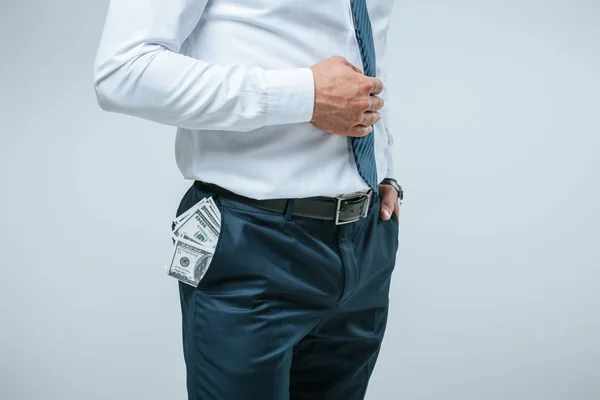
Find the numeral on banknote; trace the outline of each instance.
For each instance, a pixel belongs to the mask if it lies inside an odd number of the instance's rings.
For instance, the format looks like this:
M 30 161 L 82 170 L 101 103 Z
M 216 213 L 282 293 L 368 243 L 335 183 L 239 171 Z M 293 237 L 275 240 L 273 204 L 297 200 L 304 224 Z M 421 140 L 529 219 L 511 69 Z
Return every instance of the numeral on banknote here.
M 174 240 L 173 254 L 170 263 L 167 267 L 167 274 L 189 285 L 196 287 L 204 276 L 209 267 L 219 239 L 221 224 L 221 213 L 212 198 L 207 198 L 202 200 L 173 221 L 175 225 L 172 235 Z

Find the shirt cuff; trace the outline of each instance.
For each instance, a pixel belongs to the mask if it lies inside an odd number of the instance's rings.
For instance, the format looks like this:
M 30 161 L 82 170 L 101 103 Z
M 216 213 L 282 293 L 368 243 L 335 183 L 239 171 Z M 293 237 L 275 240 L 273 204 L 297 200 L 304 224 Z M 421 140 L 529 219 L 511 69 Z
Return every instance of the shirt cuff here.
M 313 116 L 315 96 L 314 77 L 311 68 L 298 68 L 300 69 L 282 70 L 270 70 L 266 71 L 267 97 L 267 119 L 266 124 L 271 125 L 301 123 L 311 121 Z
M 388 165 L 387 172 L 385 176 L 385 178 L 397 179 L 396 176 L 394 169 L 393 161 L 388 160 Z
M 395 175 L 393 171 L 389 170 L 388 171 L 385 177 L 386 178 L 388 178 L 393 179 L 397 181 L 398 180 Z

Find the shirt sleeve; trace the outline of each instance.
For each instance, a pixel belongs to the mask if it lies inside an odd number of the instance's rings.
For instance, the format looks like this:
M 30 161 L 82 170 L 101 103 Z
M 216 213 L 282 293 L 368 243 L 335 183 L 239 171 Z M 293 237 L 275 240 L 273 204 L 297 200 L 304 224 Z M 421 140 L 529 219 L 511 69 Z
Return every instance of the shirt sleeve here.
M 94 86 L 99 106 L 104 110 L 136 116 L 159 123 L 191 129 L 247 131 L 270 125 L 309 122 L 312 118 L 314 103 L 314 78 L 310 68 L 301 68 L 281 70 L 269 70 L 241 65 L 220 65 L 179 54 L 182 45 L 197 25 L 208 0 L 111 0 L 94 67 Z
M 387 114 L 383 114 L 382 117 L 383 122 L 387 136 L 388 142 L 385 150 L 385 154 L 387 162 L 387 172 L 385 177 L 388 178 L 396 179 L 395 168 L 392 151 L 392 147 L 394 142 L 394 139 L 388 127 L 388 121 Z
M 381 96 L 384 101 L 384 106 L 380 111 L 382 124 L 385 130 L 387 140 L 387 144 L 385 150 L 385 155 L 387 162 L 387 172 L 385 177 L 388 178 L 396 179 L 395 168 L 392 150 L 394 139 L 389 127 L 389 109 L 388 105 L 389 99 L 387 87 L 387 79 L 386 69 L 382 61 L 377 67 L 377 76 L 383 81 L 383 89 Z

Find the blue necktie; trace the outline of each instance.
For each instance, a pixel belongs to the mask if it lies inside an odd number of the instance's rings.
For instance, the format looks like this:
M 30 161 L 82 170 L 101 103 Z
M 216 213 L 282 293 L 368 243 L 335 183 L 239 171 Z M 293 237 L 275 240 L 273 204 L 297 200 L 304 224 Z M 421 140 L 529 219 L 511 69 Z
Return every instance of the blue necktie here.
M 351 7 L 353 12 L 354 18 L 355 31 L 361 54 L 364 74 L 371 77 L 376 77 L 376 57 L 371 25 L 366 4 L 366 0 L 351 0 Z M 359 174 L 370 187 L 377 193 L 378 181 L 374 147 L 374 132 L 362 138 L 351 138 L 352 145 Z

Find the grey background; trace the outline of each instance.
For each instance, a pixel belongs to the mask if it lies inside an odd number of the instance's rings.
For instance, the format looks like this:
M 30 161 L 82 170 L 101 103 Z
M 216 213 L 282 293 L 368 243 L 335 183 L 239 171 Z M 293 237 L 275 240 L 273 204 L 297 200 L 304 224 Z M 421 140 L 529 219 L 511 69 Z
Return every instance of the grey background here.
M 396 137 L 395 152 L 399 174 L 408 196 L 401 219 L 400 248 L 394 279 L 389 329 L 367 398 L 371 400 L 600 400 L 600 257 L 598 252 L 600 233 L 599 179 L 600 3 L 592 0 L 396 1 L 389 40 L 390 56 L 391 125 Z M 102 113 L 94 101 L 91 69 L 108 2 L 17 0 L 0 1 L 0 180 L 2 189 L 0 243 L 0 399 L 184 399 L 184 370 L 180 342 L 178 295 L 173 281 L 162 274 L 170 248 L 170 220 L 188 183 L 181 178 L 174 162 L 173 129 L 124 116 Z

